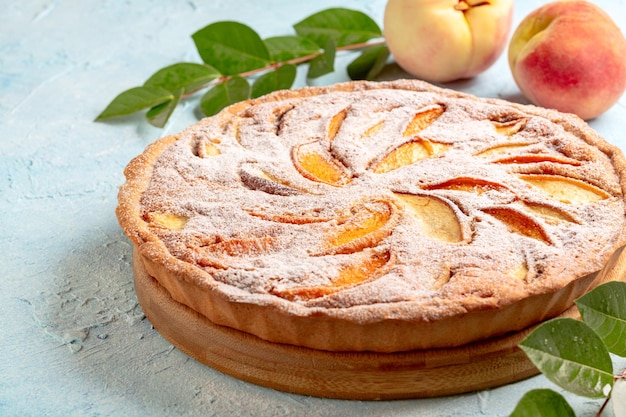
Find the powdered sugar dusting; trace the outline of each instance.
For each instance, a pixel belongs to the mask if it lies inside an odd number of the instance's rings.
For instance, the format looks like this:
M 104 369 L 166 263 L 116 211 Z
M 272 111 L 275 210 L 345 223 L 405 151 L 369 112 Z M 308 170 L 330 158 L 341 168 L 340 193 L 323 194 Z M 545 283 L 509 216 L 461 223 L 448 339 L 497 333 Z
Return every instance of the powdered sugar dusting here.
M 398 89 L 376 88 L 262 102 L 232 114 L 221 114 L 188 129 L 159 156 L 141 202 L 143 213 L 169 213 L 189 219 L 180 231 L 154 225 L 150 228 L 165 243 L 171 254 L 208 272 L 207 278 L 222 282 L 224 292 L 262 299 L 295 294 L 287 301 L 311 308 L 339 308 L 408 302 L 436 316 L 438 311 L 462 311 L 520 299 L 534 293 L 557 289 L 578 277 L 599 270 L 622 237 L 625 211 L 619 175 L 609 156 L 582 137 L 537 112 L 500 102 Z M 436 199 L 449 207 L 463 235 L 459 242 L 449 242 L 428 235 L 421 224 L 398 198 L 398 193 Z M 582 180 L 592 189 L 607 193 L 597 201 L 574 204 L 554 198 L 527 181 L 525 175 Z M 375 217 L 379 201 L 388 202 L 392 210 L 391 219 L 371 230 L 353 247 L 334 249 L 329 241 L 362 212 Z M 351 176 L 346 184 L 330 185 L 294 162 L 294 148 L 315 142 L 323 158 Z M 419 141 L 416 151 L 431 152 L 428 156 L 384 173 L 375 173 L 375 165 L 404 144 Z M 391 254 L 380 270 L 366 272 L 358 282 L 338 283 L 344 273 L 363 259 L 380 259 L 381 254 Z M 443 106 L 445 113 L 413 136 L 403 134 L 414 115 L 433 106 Z M 334 136 L 329 139 L 329 123 L 342 110 L 346 114 Z M 511 134 L 495 128 L 521 119 L 521 128 Z M 220 153 L 202 157 L 198 149 L 210 142 Z M 494 216 L 493 208 L 506 208 L 506 217 Z M 546 207 L 542 212 L 531 207 Z M 539 237 L 532 232 L 541 229 Z

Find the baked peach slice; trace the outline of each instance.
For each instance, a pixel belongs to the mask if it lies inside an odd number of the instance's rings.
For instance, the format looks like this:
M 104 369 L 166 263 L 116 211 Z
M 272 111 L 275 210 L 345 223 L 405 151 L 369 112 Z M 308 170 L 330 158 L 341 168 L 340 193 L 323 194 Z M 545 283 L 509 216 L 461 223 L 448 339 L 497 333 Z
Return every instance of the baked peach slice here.
M 152 226 L 164 228 L 170 230 L 182 230 L 188 222 L 188 217 L 181 215 L 165 212 L 152 212 L 144 215 L 144 219 Z
M 381 158 L 374 161 L 371 165 L 371 169 L 376 173 L 385 173 L 414 163 L 420 160 L 435 156 L 445 151 L 451 145 L 433 142 L 418 136 L 420 132 L 428 127 L 442 115 L 445 111 L 445 107 L 441 105 L 436 105 L 422 110 L 415 114 L 402 133 L 402 137 L 411 137 L 413 139 L 398 146 L 389 151 Z M 371 129 L 378 125 L 374 125 Z
M 275 108 L 272 112 L 272 118 L 270 121 L 274 126 L 275 133 L 278 137 L 280 135 L 283 129 L 288 118 L 288 114 L 295 108 L 295 104 L 288 104 L 286 105 L 280 105 Z
M 251 164 L 249 165 L 243 165 L 239 171 L 239 175 L 242 182 L 245 186 L 252 190 L 257 190 L 276 195 L 287 196 L 302 194 L 307 191 L 294 185 L 289 181 L 284 179 L 278 178 Z
M 402 135 L 405 137 L 414 137 L 420 132 L 425 129 L 429 126 L 441 116 L 445 111 L 445 107 L 442 105 L 436 105 L 434 106 L 425 108 L 418 112 L 414 116 L 405 128 Z
M 509 276 L 519 280 L 520 281 L 525 281 L 528 276 L 529 270 L 528 266 L 526 263 L 522 263 L 514 267 L 509 270 L 508 273 Z
M 492 161 L 493 163 L 504 164 L 524 164 L 548 162 L 549 163 L 576 166 L 582 165 L 582 163 L 578 160 L 557 155 L 537 154 L 522 154 L 520 155 L 513 155 L 496 159 Z
M 363 139 L 369 137 L 373 135 L 381 129 L 384 125 L 385 122 L 386 121 L 382 120 L 367 128 L 365 131 L 362 135 Z
M 492 156 L 496 157 L 490 162 L 501 164 L 525 164 L 546 162 L 551 163 L 575 166 L 583 165 L 581 161 L 557 154 L 531 153 L 524 153 L 510 154 L 510 152 L 514 152 L 529 146 L 533 145 L 533 143 L 509 143 L 494 146 L 477 153 L 476 156 L 483 157 Z M 497 155 L 508 154 L 499 157 Z
M 595 202 L 609 198 L 611 195 L 600 188 L 578 179 L 556 175 L 534 174 L 527 174 L 525 175 L 519 175 L 520 178 L 531 185 L 543 191 L 558 201 L 569 204 L 582 204 Z
M 399 204 L 404 210 L 427 236 L 446 242 L 459 242 L 463 240 L 463 232 L 462 227 L 457 215 L 448 203 L 436 197 L 402 193 L 394 193 L 398 200 Z
M 198 156 L 202 157 L 203 158 L 209 158 L 213 156 L 216 156 L 221 154 L 221 152 L 217 146 L 216 147 L 216 143 L 208 142 L 210 141 L 206 141 L 198 145 Z
M 266 254 L 274 249 L 278 243 L 278 238 L 271 236 L 252 236 L 230 237 L 213 236 L 211 241 L 199 242 L 188 248 L 193 250 L 193 258 L 188 261 L 197 263 L 201 267 L 206 267 L 218 269 L 226 269 L 237 268 L 241 261 L 242 257 L 260 256 Z
M 527 147 L 535 143 L 520 142 L 522 143 L 508 143 L 496 145 L 488 148 L 475 154 L 476 156 L 483 157 L 504 154 L 512 151 L 516 151 L 521 148 Z
M 458 177 L 436 184 L 427 185 L 423 188 L 426 190 L 452 190 L 470 192 L 477 194 L 481 194 L 485 192 L 493 190 L 504 191 L 508 190 L 508 188 L 502 184 L 487 180 L 469 177 Z
M 286 212 L 282 212 L 278 213 L 274 212 L 269 212 L 257 210 L 251 208 L 249 209 L 245 209 L 250 215 L 265 220 L 273 222 L 291 224 L 303 225 L 308 224 L 329 222 L 335 219 L 333 217 L 320 215 L 318 210 L 300 211 L 292 213 Z
M 388 152 L 384 157 L 372 164 L 373 171 L 378 174 L 389 172 L 415 163 L 421 160 L 435 156 L 445 151 L 451 145 L 435 143 L 425 139 L 417 138 L 417 139 L 404 143 Z
M 539 223 L 529 216 L 517 210 L 510 207 L 491 207 L 487 208 L 483 208 L 481 211 L 495 218 L 506 225 L 509 231 L 515 233 L 541 241 L 547 244 L 552 244 L 552 241 L 546 231 Z
M 541 203 L 529 202 L 524 202 L 525 208 L 538 215 L 543 218 L 546 223 L 551 224 L 556 224 L 562 221 L 566 221 L 574 223 L 578 223 L 575 217 L 565 211 L 555 207 L 549 206 L 545 204 Z
M 219 254 L 224 254 L 232 257 L 251 256 L 264 254 L 270 251 L 276 244 L 276 238 L 271 236 L 262 236 L 260 237 L 246 237 L 222 239 L 208 246 L 207 249 L 211 252 Z
M 332 117 L 329 123 L 327 137 L 331 141 L 335 138 L 341 127 L 347 115 L 347 110 L 343 109 Z
M 345 185 L 351 181 L 351 173 L 338 161 L 329 152 L 319 141 L 314 141 L 298 145 L 292 149 L 292 158 L 294 165 L 300 174 L 310 180 L 338 187 Z
M 491 122 L 493 126 L 497 133 L 507 136 L 512 136 L 517 133 L 524 128 L 528 121 L 528 118 L 518 118 L 520 119 L 505 120 L 501 121 L 497 120 L 492 120 Z
M 441 290 L 444 286 L 448 284 L 455 274 L 457 274 L 458 270 L 452 270 L 445 267 L 439 275 L 433 280 L 431 287 L 432 290 L 436 291 Z M 526 281 L 528 277 L 529 270 L 528 266 L 526 262 L 522 262 L 504 271 L 506 275 L 520 281 Z
M 295 287 L 272 291 L 273 294 L 285 299 L 292 300 L 298 299 L 303 300 L 319 298 L 358 285 L 374 280 L 388 270 L 388 265 L 392 257 L 389 251 L 378 252 L 374 251 L 369 251 L 360 253 L 352 258 L 353 262 L 347 264 L 341 267 L 338 274 L 333 278 L 332 282 L 328 285 L 305 286 Z
M 349 218 L 332 229 L 324 238 L 320 250 L 313 255 L 340 254 L 345 254 L 357 252 L 376 246 L 378 243 L 391 234 L 395 212 L 395 208 L 391 203 L 381 200 L 369 201 L 356 207 Z

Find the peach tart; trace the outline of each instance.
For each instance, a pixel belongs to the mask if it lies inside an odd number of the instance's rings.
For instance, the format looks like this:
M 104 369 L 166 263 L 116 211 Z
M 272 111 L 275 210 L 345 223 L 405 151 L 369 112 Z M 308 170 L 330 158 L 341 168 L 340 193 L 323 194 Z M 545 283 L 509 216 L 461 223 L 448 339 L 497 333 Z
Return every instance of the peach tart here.
M 618 148 L 608 143 L 576 116 L 495 99 L 481 99 L 411 79 L 386 82 L 352 82 L 277 92 L 233 105 L 177 134 L 158 139 L 128 165 L 119 195 L 118 220 L 135 247 L 136 260 L 173 298 L 215 324 L 251 334 L 265 341 L 334 352 L 399 352 L 423 349 L 451 348 L 517 331 L 562 313 L 593 285 L 595 276 L 625 244 L 625 159 Z

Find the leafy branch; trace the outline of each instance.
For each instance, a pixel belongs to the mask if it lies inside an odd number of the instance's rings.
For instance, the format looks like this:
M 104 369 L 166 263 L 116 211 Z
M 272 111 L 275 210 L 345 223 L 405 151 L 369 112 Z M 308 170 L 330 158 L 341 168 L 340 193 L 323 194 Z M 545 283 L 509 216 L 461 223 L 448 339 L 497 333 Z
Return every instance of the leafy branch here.
M 250 27 L 238 22 L 226 21 L 213 23 L 195 32 L 192 38 L 203 63 L 181 62 L 160 69 L 147 79 L 143 85 L 131 88 L 117 95 L 95 120 L 99 121 L 127 115 L 147 109 L 146 116 L 149 123 L 157 127 L 163 127 L 181 100 L 207 89 L 200 101 L 200 109 L 206 117 L 215 114 L 228 105 L 251 98 L 255 98 L 274 91 L 291 88 L 297 76 L 297 66 L 308 64 L 307 79 L 314 79 L 333 72 L 336 54 L 343 51 L 360 51 L 359 55 L 346 68 L 351 79 L 374 79 L 383 68 L 389 56 L 389 51 L 382 36 L 382 31 L 374 21 L 362 12 L 343 8 L 331 8 L 314 14 L 293 25 L 296 35 L 279 36 L 263 39 Z
M 596 416 L 600 416 L 612 398 L 615 417 L 626 417 L 626 369 L 619 374 L 614 374 L 611 353 L 626 358 L 626 282 L 609 282 L 596 288 L 577 300 L 576 304 L 582 317 L 582 321 L 564 318 L 549 320 L 538 327 L 520 343 L 520 347 L 537 368 L 551 381 L 563 389 L 578 395 L 591 398 L 605 398 Z M 537 389 L 527 392 L 519 402 L 510 417 L 524 417 L 575 416 L 574 411 L 561 394 L 548 389 Z M 616 395 L 618 389 L 622 392 Z

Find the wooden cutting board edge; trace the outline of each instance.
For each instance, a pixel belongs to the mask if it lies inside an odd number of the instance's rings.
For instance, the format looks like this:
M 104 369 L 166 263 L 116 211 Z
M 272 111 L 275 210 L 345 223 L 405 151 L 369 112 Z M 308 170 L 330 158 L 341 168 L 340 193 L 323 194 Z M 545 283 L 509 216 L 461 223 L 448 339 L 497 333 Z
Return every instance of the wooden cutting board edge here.
M 133 260 L 135 290 L 140 305 L 149 321 L 162 336 L 187 355 L 223 373 L 254 384 L 282 391 L 319 397 L 358 400 L 382 400 L 435 397 L 458 394 L 505 385 L 536 375 L 538 371 L 517 346 L 535 327 L 457 348 L 425 350 L 395 353 L 357 352 L 331 352 L 269 342 L 247 333 L 215 324 L 188 307 L 173 300 L 165 289 L 145 271 L 139 255 L 135 252 Z M 626 279 L 626 252 L 616 253 L 615 264 L 593 284 Z M 559 316 L 579 318 L 578 309 L 574 306 Z

